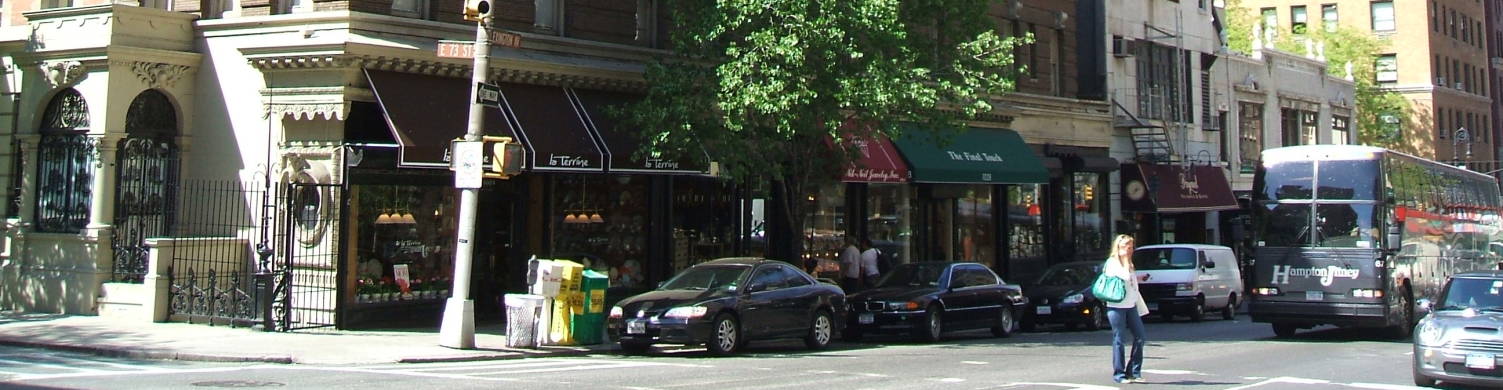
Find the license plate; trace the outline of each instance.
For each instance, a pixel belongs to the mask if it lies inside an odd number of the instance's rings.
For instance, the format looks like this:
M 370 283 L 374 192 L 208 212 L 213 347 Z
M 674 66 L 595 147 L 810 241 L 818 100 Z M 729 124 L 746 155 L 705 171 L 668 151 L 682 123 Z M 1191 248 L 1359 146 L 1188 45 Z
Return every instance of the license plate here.
M 646 329 L 645 322 L 640 320 L 627 321 L 627 334 L 646 334 Z
M 863 324 L 870 324 L 874 323 L 874 313 L 862 313 L 858 315 L 858 323 Z
M 1309 301 L 1320 301 L 1324 299 L 1323 291 L 1305 291 L 1305 299 Z
M 1467 355 L 1465 362 L 1466 368 L 1485 370 L 1492 370 L 1496 367 L 1495 355 L 1484 353 L 1472 353 Z
M 1036 309 L 1036 314 L 1041 315 L 1050 315 L 1052 312 L 1052 307 L 1048 306 L 1037 306 Z

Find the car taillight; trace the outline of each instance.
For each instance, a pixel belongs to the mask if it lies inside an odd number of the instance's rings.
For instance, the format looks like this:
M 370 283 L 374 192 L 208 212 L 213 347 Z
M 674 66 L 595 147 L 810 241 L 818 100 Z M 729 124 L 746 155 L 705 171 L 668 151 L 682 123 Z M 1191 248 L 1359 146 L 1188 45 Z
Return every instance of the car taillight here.
M 613 306 L 608 315 L 612 319 L 620 319 L 623 315 L 623 309 L 619 306 Z
M 1252 290 L 1255 295 L 1263 295 L 1268 296 L 1279 295 L 1281 291 L 1277 288 L 1269 287 L 1262 288 L 1256 288 Z

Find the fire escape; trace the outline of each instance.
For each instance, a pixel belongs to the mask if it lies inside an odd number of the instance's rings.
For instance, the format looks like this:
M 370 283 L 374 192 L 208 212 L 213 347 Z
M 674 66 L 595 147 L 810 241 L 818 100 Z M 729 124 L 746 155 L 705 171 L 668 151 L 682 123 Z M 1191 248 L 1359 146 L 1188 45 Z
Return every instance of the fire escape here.
M 1146 22 L 1144 38 L 1141 42 L 1122 39 L 1113 42 L 1113 54 L 1118 57 L 1138 57 L 1138 89 L 1120 89 L 1113 94 L 1114 127 L 1128 129 L 1137 163 L 1172 164 L 1183 161 L 1182 151 L 1186 147 L 1176 147 L 1176 141 L 1185 142 L 1188 136 L 1185 131 L 1192 126 L 1191 107 L 1182 100 L 1188 94 L 1188 83 L 1185 79 L 1186 64 L 1180 23 L 1183 15 L 1177 13 L 1175 28 L 1171 31 Z M 1167 51 L 1153 41 L 1172 39 L 1174 44 Z M 1136 111 L 1124 106 L 1123 101 L 1136 102 Z

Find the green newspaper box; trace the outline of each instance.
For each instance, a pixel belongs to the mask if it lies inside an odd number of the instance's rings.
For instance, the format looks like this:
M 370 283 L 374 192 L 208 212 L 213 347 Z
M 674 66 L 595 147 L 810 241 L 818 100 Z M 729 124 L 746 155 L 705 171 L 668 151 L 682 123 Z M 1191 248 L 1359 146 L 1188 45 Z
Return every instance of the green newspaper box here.
M 579 345 L 601 344 L 605 326 L 604 321 L 606 316 L 605 299 L 606 290 L 609 286 L 608 275 L 588 269 L 583 271 L 583 278 L 580 289 L 584 299 L 584 311 L 580 313 L 575 313 L 571 322 L 571 333 L 573 334 L 575 343 Z

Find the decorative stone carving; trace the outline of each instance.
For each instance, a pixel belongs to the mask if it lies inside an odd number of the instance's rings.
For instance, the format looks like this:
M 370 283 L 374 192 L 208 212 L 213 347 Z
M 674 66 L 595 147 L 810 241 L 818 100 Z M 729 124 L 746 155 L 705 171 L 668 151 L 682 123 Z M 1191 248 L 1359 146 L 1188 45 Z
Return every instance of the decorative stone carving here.
M 135 61 L 130 65 L 134 75 L 150 88 L 172 88 L 179 79 L 192 68 L 189 66 Z
M 52 87 L 56 88 L 75 84 L 85 76 L 85 70 L 83 64 L 78 61 L 50 61 L 40 63 L 39 67 Z

